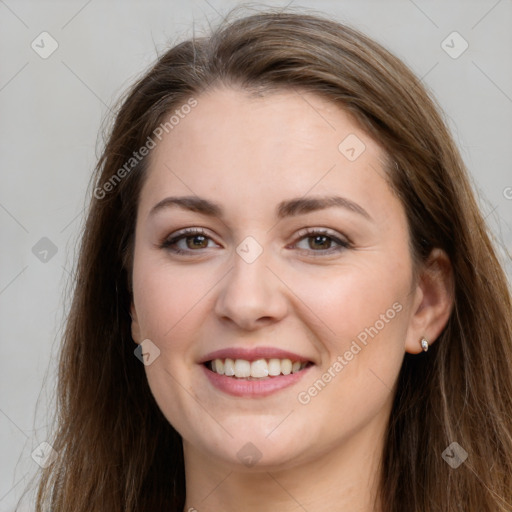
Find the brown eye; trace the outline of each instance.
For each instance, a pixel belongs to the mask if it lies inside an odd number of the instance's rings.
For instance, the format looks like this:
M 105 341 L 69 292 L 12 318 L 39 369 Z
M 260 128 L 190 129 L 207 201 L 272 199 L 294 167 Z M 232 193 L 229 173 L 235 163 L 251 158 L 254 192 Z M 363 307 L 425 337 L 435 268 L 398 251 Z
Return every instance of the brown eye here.
M 338 252 L 340 252 L 352 246 L 348 241 L 341 238 L 335 233 L 328 232 L 324 229 L 310 229 L 299 233 L 300 239 L 295 243 L 295 247 L 303 253 L 308 253 L 313 256 L 329 255 Z
M 214 247 L 220 248 L 208 234 L 201 229 L 197 228 L 189 228 L 169 237 L 162 241 L 161 248 L 176 254 L 186 254 L 199 253 L 200 250 L 206 249 L 210 249 Z
M 322 250 L 330 249 L 332 241 L 333 241 L 331 237 L 324 235 L 317 235 L 308 237 L 308 244 L 310 249 L 317 250 L 317 249 Z
M 188 249 L 200 249 L 208 247 L 208 239 L 206 236 L 200 235 L 196 235 L 192 236 L 186 237 L 186 244 Z

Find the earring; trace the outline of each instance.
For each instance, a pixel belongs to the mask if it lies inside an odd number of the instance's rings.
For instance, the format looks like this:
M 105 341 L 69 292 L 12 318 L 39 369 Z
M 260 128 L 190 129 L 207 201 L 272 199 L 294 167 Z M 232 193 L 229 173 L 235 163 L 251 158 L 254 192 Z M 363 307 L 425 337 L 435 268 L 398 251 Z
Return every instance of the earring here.
M 427 339 L 424 337 L 422 337 L 420 342 L 421 344 L 421 346 L 424 352 L 427 352 L 429 347 L 429 343 Z

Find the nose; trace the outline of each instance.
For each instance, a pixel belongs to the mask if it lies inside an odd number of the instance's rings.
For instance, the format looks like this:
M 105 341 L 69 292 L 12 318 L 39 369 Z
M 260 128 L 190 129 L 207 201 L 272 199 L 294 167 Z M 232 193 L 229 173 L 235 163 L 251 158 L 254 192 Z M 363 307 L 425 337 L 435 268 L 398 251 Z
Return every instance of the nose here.
M 218 318 L 224 322 L 233 324 L 241 329 L 251 331 L 277 322 L 286 316 L 288 306 L 284 285 L 266 265 L 266 259 L 263 255 L 253 262 L 249 264 L 235 253 L 235 261 L 232 269 L 222 281 L 222 286 L 217 297 L 214 310 Z

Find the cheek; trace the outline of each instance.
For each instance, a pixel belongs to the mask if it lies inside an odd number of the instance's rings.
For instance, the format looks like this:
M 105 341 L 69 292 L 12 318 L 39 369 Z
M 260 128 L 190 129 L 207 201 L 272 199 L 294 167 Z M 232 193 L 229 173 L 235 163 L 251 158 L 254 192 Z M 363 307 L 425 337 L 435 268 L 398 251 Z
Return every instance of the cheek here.
M 215 284 L 215 279 L 211 271 L 207 272 L 197 269 L 172 267 L 160 258 L 147 256 L 141 252 L 141 257 L 135 261 L 133 274 L 134 288 L 134 302 L 143 336 L 151 339 L 159 345 L 166 344 L 172 340 L 181 339 L 175 336 L 175 332 L 187 324 L 207 297 L 209 292 Z
M 191 430 L 190 424 L 201 424 L 202 407 L 195 407 L 195 401 L 190 402 L 190 395 L 184 390 L 191 388 L 190 370 L 196 371 L 193 352 L 201 323 L 200 317 L 204 317 L 205 309 L 213 307 L 208 293 L 216 283 L 211 271 L 207 274 L 203 271 L 188 269 L 177 270 L 149 253 L 141 250 L 139 259 L 134 262 L 133 280 L 134 284 L 134 300 L 142 336 L 156 344 L 160 351 L 158 358 L 150 365 L 145 367 L 146 376 L 152 393 L 160 409 L 169 422 L 182 434 L 189 435 Z
M 345 274 L 332 281 L 332 287 L 329 292 L 318 294 L 313 304 L 323 324 L 314 334 L 323 344 L 322 373 L 305 382 L 296 399 L 303 407 L 304 413 L 331 427 L 324 427 L 330 432 L 339 430 L 339 435 L 346 436 L 354 435 L 392 403 L 394 386 L 403 360 L 405 335 L 408 323 L 405 286 L 397 284 L 397 279 L 385 279 L 375 280 L 367 274 L 363 276 Z M 306 440 L 309 434 L 305 431 L 303 435 Z
M 388 260 L 382 253 L 377 253 L 358 258 L 357 263 L 349 262 L 345 265 L 319 273 L 318 271 L 302 274 L 300 279 L 294 278 L 294 290 L 305 306 L 315 313 L 321 325 L 322 333 L 318 336 L 328 344 L 331 352 L 343 350 L 346 344 L 358 337 L 362 341 L 369 336 L 368 329 L 381 338 L 396 339 L 399 333 L 403 333 L 407 319 L 406 311 L 411 283 L 411 273 L 407 261 L 402 264 Z
M 364 264 L 348 265 L 319 280 L 317 274 L 297 281 L 297 295 L 317 314 L 319 321 L 314 336 L 321 341 L 323 352 L 322 361 L 323 373 L 318 384 L 310 391 L 305 387 L 302 403 L 315 400 L 318 407 L 317 414 L 322 414 L 322 407 L 330 410 L 329 404 L 343 404 L 348 410 L 339 411 L 339 421 L 347 413 L 358 413 L 355 417 L 376 412 L 389 397 L 403 360 L 405 339 L 409 321 L 409 309 L 411 278 L 410 266 L 406 263 L 399 264 L 376 254 L 367 258 Z M 337 407 L 328 413 L 338 418 Z

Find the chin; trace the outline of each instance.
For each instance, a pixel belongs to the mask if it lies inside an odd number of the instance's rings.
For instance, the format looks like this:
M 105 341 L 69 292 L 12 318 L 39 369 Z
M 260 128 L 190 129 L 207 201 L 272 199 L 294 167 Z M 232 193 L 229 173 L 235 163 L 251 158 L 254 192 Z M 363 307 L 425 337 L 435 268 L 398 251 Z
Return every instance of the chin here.
M 206 454 L 217 463 L 224 463 L 232 471 L 272 471 L 283 470 L 293 467 L 310 458 L 307 453 L 311 448 L 303 437 L 296 431 L 292 431 L 281 427 L 275 428 L 279 423 L 274 421 L 273 426 L 274 432 L 268 428 L 267 421 L 256 426 L 255 421 L 248 419 L 248 423 L 244 427 L 238 420 L 237 429 L 225 423 L 226 429 L 232 434 L 232 438 L 224 432 L 216 436 L 209 436 L 189 441 L 194 450 Z

